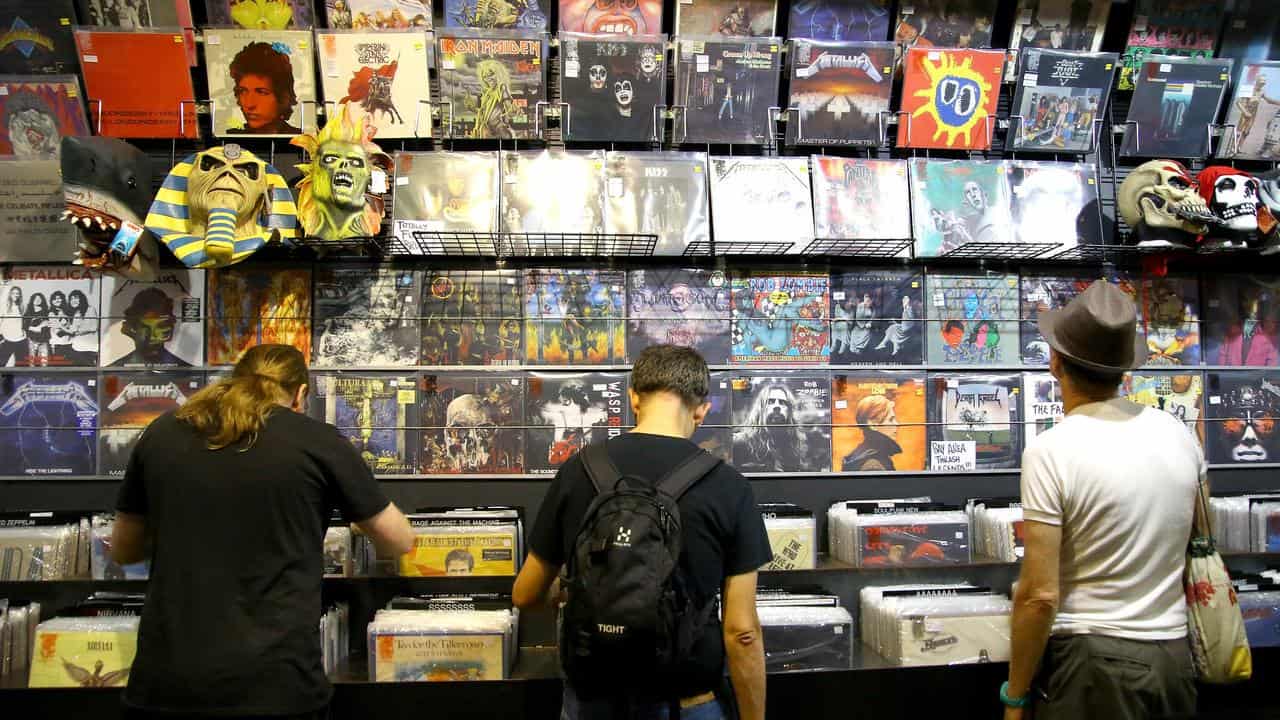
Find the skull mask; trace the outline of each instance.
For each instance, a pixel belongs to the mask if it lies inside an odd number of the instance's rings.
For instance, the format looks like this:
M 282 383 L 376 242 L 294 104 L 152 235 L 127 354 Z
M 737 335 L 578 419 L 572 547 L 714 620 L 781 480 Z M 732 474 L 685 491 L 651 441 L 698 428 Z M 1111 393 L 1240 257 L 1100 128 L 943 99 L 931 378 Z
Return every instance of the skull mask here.
M 473 394 L 460 395 L 450 402 L 446 409 L 446 454 L 451 466 L 459 471 L 472 471 L 485 468 L 490 462 L 492 442 L 496 434 L 496 425 L 492 420 L 487 409 L 478 396 Z
M 1198 178 L 1199 191 L 1217 218 L 1230 230 L 1238 232 L 1252 232 L 1258 230 L 1259 182 L 1247 172 L 1224 166 L 1210 166 L 1201 171 Z
M 230 210 L 235 213 L 238 232 L 237 236 L 245 234 L 264 208 L 269 187 L 265 162 L 229 143 L 226 147 L 214 147 L 197 155 L 189 177 L 189 202 L 194 222 L 205 223 L 210 210 L 216 209 Z
M 371 172 L 366 153 L 361 144 L 334 139 L 321 145 L 315 163 L 317 171 L 312 174 L 313 191 L 318 202 L 334 205 L 348 210 L 361 209 L 365 203 L 365 194 L 370 184 Z
M 1140 223 L 1153 228 L 1166 228 L 1196 235 L 1203 234 L 1216 219 L 1198 193 L 1194 182 L 1184 166 L 1174 160 L 1153 160 L 1139 166 L 1120 184 L 1118 204 L 1121 216 L 1130 227 L 1137 228 Z
M 631 105 L 633 97 L 633 88 L 630 80 L 623 80 L 614 83 L 614 93 L 618 111 L 622 117 L 631 117 Z
M 599 90 L 604 89 L 607 79 L 607 73 L 606 68 L 602 65 L 591 65 L 588 76 L 591 90 Z

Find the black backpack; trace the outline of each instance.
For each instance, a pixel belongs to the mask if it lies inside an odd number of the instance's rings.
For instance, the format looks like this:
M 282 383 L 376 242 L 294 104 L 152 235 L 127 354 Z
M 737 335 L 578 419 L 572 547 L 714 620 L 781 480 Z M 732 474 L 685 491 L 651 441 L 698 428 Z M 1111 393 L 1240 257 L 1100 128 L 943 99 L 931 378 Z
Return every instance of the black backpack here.
M 629 690 L 644 688 L 644 694 L 663 694 L 654 679 L 671 676 L 677 663 L 687 657 L 716 610 L 715 596 L 697 605 L 676 570 L 682 547 L 682 527 L 677 501 L 687 490 L 717 467 L 721 460 L 700 450 L 655 483 L 621 475 L 608 455 L 604 442 L 584 447 L 580 456 L 597 493 L 580 526 L 561 581 L 569 595 L 561 614 L 560 651 L 563 670 L 578 696 L 629 694 Z

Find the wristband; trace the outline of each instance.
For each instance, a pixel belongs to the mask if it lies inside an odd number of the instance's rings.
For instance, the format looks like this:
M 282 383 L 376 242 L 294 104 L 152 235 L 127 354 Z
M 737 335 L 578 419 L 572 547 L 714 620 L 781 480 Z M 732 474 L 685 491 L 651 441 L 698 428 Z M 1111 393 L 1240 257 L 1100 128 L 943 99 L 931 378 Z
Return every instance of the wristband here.
M 1018 709 L 1024 708 L 1029 704 L 1030 698 L 1030 693 L 1018 698 L 1011 698 L 1007 695 L 1009 684 L 1006 680 L 1001 686 L 999 692 L 1000 701 L 1007 707 Z

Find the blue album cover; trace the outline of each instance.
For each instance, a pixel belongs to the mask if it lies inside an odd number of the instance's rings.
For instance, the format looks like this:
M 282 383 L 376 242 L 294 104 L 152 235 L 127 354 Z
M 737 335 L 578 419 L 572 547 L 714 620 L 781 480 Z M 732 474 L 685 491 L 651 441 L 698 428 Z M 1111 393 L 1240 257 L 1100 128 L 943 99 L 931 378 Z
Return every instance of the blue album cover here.
M 55 475 L 89 475 L 95 473 L 98 417 L 97 380 L 93 375 L 80 373 L 0 375 L 0 473 L 33 476 Z
M 416 425 L 417 397 L 417 379 L 409 377 L 372 373 L 320 375 L 315 380 L 315 396 L 311 403 L 311 414 L 337 428 L 339 432 L 351 442 L 375 475 L 414 473 L 417 468 L 415 435 L 405 429 Z
M 889 39 L 890 14 L 887 0 L 798 0 L 791 5 L 788 29 L 790 38 L 828 41 L 883 41 Z

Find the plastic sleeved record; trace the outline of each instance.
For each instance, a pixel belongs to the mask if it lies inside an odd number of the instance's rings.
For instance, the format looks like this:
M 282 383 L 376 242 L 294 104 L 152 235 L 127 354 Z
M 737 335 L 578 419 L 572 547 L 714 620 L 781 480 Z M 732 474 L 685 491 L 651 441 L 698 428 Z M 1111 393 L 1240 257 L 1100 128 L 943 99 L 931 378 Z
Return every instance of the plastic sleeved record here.
M 933 364 L 1014 366 L 1019 364 L 1019 300 L 1018 279 L 1016 275 L 995 273 L 986 275 L 930 274 L 927 278 L 926 290 L 928 363 Z
M 525 275 L 525 361 L 530 364 L 549 365 L 584 364 L 620 364 L 625 362 L 625 274 L 621 271 L 574 269 L 529 269 Z
M 828 374 L 816 371 L 760 371 L 733 374 L 730 381 L 732 394 L 734 466 L 745 472 L 827 472 L 831 466 L 831 382 Z
M 211 122 L 214 135 L 221 137 L 294 137 L 317 127 L 317 91 L 313 37 L 310 30 L 233 30 L 205 29 L 204 34 L 208 89 L 212 104 Z M 240 0 L 245 5 L 254 5 L 261 0 Z
M 1022 152 L 1089 153 L 1095 148 L 1104 118 L 1118 60 L 1114 53 L 1067 52 L 1043 49 L 1028 49 L 1021 53 L 1021 60 L 1013 79 L 1017 84 L 1011 108 L 1010 126 L 1005 149 Z
M 437 33 L 439 46 L 437 61 L 441 90 L 440 101 L 445 135 L 454 138 L 483 139 L 532 139 L 542 136 L 538 105 L 546 99 L 545 64 L 547 53 L 547 38 L 533 31 L 515 30 L 451 30 Z
M 1224 15 L 1225 0 L 1135 0 L 1133 19 L 1122 55 L 1122 66 L 1118 90 L 1133 90 L 1140 67 L 1153 55 L 1205 58 L 1213 57 Z
M 856 519 L 856 538 L 859 566 L 868 567 L 901 566 L 930 566 L 954 564 L 966 564 L 971 561 L 970 524 L 966 513 L 959 511 L 927 511 L 916 513 L 859 515 Z
M 638 0 L 634 2 L 583 0 L 559 0 L 559 37 L 563 39 L 569 33 L 609 35 L 619 38 L 661 34 L 663 27 L 663 3 L 659 0 Z
M 710 364 L 726 363 L 729 355 L 730 291 L 728 279 L 723 271 L 702 269 L 633 269 L 628 275 L 628 356 L 632 363 L 647 346 L 663 344 L 671 344 L 693 348 Z
M 810 157 L 811 179 L 813 197 L 815 238 L 823 239 L 909 239 L 911 235 L 910 205 L 907 162 L 899 160 L 884 160 L 815 155 Z
M 1167 412 L 1182 421 L 1203 446 L 1205 433 L 1204 420 L 1204 381 L 1201 372 L 1145 371 L 1136 371 L 1125 376 L 1122 395 L 1131 401 Z M 1211 411 L 1217 411 L 1216 405 Z
M 1209 463 L 1238 464 L 1271 463 L 1280 460 L 1280 434 L 1277 430 L 1277 420 L 1280 416 L 1280 373 L 1268 370 L 1208 372 L 1205 379 L 1204 406 L 1207 455 Z
M 702 423 L 694 432 L 690 440 L 704 450 L 728 463 L 733 463 L 733 421 L 731 389 L 731 374 L 727 371 L 715 371 L 710 373 L 710 390 L 706 402 L 710 403 L 710 408 Z M 634 417 L 628 411 L 628 425 L 634 426 Z
M 517 628 L 512 610 L 469 611 L 457 610 L 379 610 L 367 628 L 370 682 L 431 682 L 500 680 L 508 677 L 515 649 L 512 640 Z
M 762 606 L 758 610 L 765 647 L 765 665 L 768 673 L 805 671 L 846 670 L 852 666 L 853 620 L 848 610 L 841 607 L 818 607 Z
M 248 348 L 258 344 L 273 343 L 293 345 L 309 360 L 311 349 L 311 320 L 312 274 L 311 269 L 274 267 L 267 265 L 239 265 L 231 268 L 208 270 L 207 361 L 208 365 L 233 365 Z
M 609 151 L 606 156 L 606 187 L 605 232 L 612 235 L 652 234 L 658 236 L 653 255 L 682 255 L 693 243 L 707 243 L 710 238 L 710 216 L 708 186 L 707 157 L 704 153 Z
M 420 394 L 421 422 L 421 472 L 428 474 L 517 474 L 525 472 L 526 403 L 524 378 L 520 374 L 487 372 L 480 374 L 450 373 L 428 373 L 422 376 Z
M 500 227 L 504 233 L 519 234 L 598 234 L 604 231 L 604 153 L 599 151 L 536 150 L 532 151 L 502 151 L 500 158 L 501 178 Z M 530 248 L 528 254 L 536 254 L 536 248 Z
M 422 365 L 516 365 L 523 356 L 523 277 L 519 271 L 436 270 L 425 273 L 421 309 Z
M 61 215 L 67 208 L 59 162 L 54 160 L 13 160 L 0 161 L 0 256 L 11 262 L 51 262 L 64 263 L 76 254 L 79 234 L 76 225 L 61 219 Z M 0 298 L 0 307 L 7 305 Z
M 96 450 L 99 420 L 98 381 L 95 375 L 87 373 L 25 374 L 0 376 L 0 466 L 5 474 L 30 476 L 91 475 L 96 471 Z
M 1102 216 L 1099 202 L 1098 185 L 1094 166 L 1084 163 L 1066 163 L 1015 160 L 1007 162 L 1012 216 L 1015 227 L 1014 241 L 1024 243 L 1054 243 L 1061 249 L 1083 244 L 1101 244 L 1103 240 Z
M 992 46 L 992 27 L 997 4 L 997 0 L 916 0 L 898 3 L 898 12 L 894 35 L 894 41 L 907 47 L 976 48 L 986 48 Z
M 892 372 L 870 370 L 848 373 L 837 373 L 832 375 L 832 426 L 833 470 L 839 472 L 874 472 L 924 470 L 927 464 L 926 383 L 923 373 Z
M 817 533 L 815 516 L 811 511 L 789 503 L 766 503 L 758 506 L 763 519 L 773 555 L 772 560 L 761 568 L 762 571 L 785 571 L 815 569 L 817 560 Z
M 327 27 L 333 29 L 377 30 L 396 29 L 409 29 L 429 31 L 433 28 L 433 3 L 429 0 L 324 0 Z
M 1280 590 L 1238 592 L 1237 596 L 1244 621 L 1245 632 L 1251 648 L 1280 646 Z
M 1119 287 L 1130 295 L 1136 305 L 1140 330 L 1145 333 L 1148 351 L 1146 366 L 1200 365 L 1202 360 L 1199 286 L 1194 276 L 1186 274 L 1169 274 L 1162 277 L 1151 276 L 1118 278 Z
M 413 550 L 399 558 L 399 575 L 407 577 L 475 576 L 514 576 L 519 568 L 518 542 L 519 526 L 514 522 L 506 522 L 496 519 L 475 520 L 471 519 L 452 520 L 446 517 L 410 515 L 409 519 L 415 535 Z
M 1218 156 L 1228 158 L 1280 161 L 1280 76 L 1280 62 L 1246 62 L 1243 66 L 1235 87 L 1235 92 L 1228 107 L 1225 121 L 1227 137 L 1220 146 Z
M 1280 277 L 1272 275 L 1210 275 L 1205 277 L 1204 288 L 1205 319 L 1203 336 L 1205 361 L 1209 365 L 1271 367 L 1280 365 Z
M 1022 57 L 1031 50 L 1093 52 L 1100 50 L 1113 0 L 1018 0 L 1017 11 L 1009 43 L 1009 66 L 1006 74 L 1012 75 Z
M 498 152 L 455 152 L 435 151 L 431 152 L 397 152 L 394 159 L 395 181 L 392 221 L 394 233 L 411 252 L 426 250 L 414 236 L 414 232 L 437 233 L 485 234 L 495 232 L 498 227 Z M 457 250 L 466 251 L 472 243 L 459 239 Z
M 99 473 L 113 477 L 123 477 L 131 454 L 143 432 L 152 421 L 164 414 L 178 409 L 205 384 L 204 373 L 162 371 L 140 372 L 105 372 L 101 379 L 101 398 L 99 444 Z
M 883 115 L 888 112 L 893 79 L 895 45 L 888 42 L 824 42 L 808 40 L 792 40 L 790 48 L 790 92 L 787 110 L 787 143 L 793 145 L 845 145 L 878 146 L 882 141 Z
M 923 362 L 924 334 L 924 277 L 922 272 L 909 270 L 886 270 L 869 269 L 856 272 L 836 272 L 831 274 L 831 363 L 836 364 L 891 364 L 914 365 Z
M 101 365 L 105 367 L 188 367 L 202 365 L 204 360 L 204 318 L 205 274 L 204 270 L 164 268 L 152 280 L 128 280 L 115 275 L 104 275 L 101 304 L 105 310 L 101 323 Z
M 30 668 L 29 687 L 74 687 L 97 688 L 125 686 L 136 651 L 139 616 L 105 616 L 101 617 L 60 617 L 45 621 L 37 626 L 33 640 L 34 651 Z
M 635 37 L 587 35 L 561 31 L 559 38 L 563 58 L 560 64 L 561 99 L 566 105 L 561 123 L 566 141 L 657 142 L 661 136 L 659 109 L 666 107 L 666 69 L 665 36 L 653 34 Z M 595 3 L 588 6 L 595 11 Z
M 794 254 L 803 252 L 814 238 L 814 225 L 808 162 L 807 158 L 785 157 L 717 157 L 710 158 L 711 171 L 712 215 L 718 254 L 733 254 L 735 244 L 792 242 L 788 252 Z
M 827 273 L 801 272 L 782 274 L 753 272 L 734 275 L 731 279 L 731 362 L 747 364 L 826 364 L 831 352 L 831 329 L 828 317 L 830 297 L 830 278 Z
M 314 24 L 313 5 L 307 0 L 205 0 L 208 21 L 210 25 L 233 27 L 257 31 L 300 30 L 311 29 Z
M 926 158 L 913 158 L 909 160 L 915 252 L 917 256 L 944 255 L 972 243 L 1006 243 L 1015 241 L 1012 225 L 1012 204 L 1010 198 L 1009 163 L 1004 161 L 933 160 Z
M 75 75 L 23 76 L 0 75 L 0 115 L 5 121 L 0 129 L 0 155 L 12 156 L 18 160 L 58 160 L 60 155 L 60 141 L 63 136 L 81 136 L 90 134 L 78 79 Z
M 80 528 L 78 519 L 65 514 L 33 513 L 7 513 L 0 516 L 0 581 L 44 581 L 73 579 L 76 574 Z
M 764 144 L 770 142 L 778 92 L 781 39 L 776 37 L 751 38 L 710 36 L 706 37 L 683 36 L 678 39 L 675 87 L 675 98 L 671 104 L 676 112 L 673 134 L 676 143 Z
M 907 51 L 904 61 L 904 80 L 898 128 L 898 146 L 931 149 L 985 150 L 990 148 L 996 124 L 996 110 L 1004 62 L 1004 52 L 994 50 L 972 50 L 914 47 Z
M 100 274 L 82 266 L 65 265 L 7 265 L 0 269 L 0 346 L 0 366 L 70 366 L 93 367 L 98 365 L 99 325 L 101 315 Z
M 420 345 L 420 323 L 417 317 L 421 301 L 421 274 L 414 270 L 387 266 L 372 267 L 322 267 L 315 272 L 313 292 L 317 323 L 313 330 L 313 365 L 318 367 L 369 366 L 409 366 L 418 364 Z
M 336 526 L 332 524 L 326 530 L 323 543 L 324 563 L 324 577 L 350 577 L 354 575 L 353 548 L 353 534 L 350 526 L 345 524 Z
M 1022 364 L 1033 366 L 1047 366 L 1049 362 L 1049 347 L 1038 327 L 1039 313 L 1063 307 L 1099 278 L 1085 274 L 1041 274 L 1023 273 L 1020 282 L 1020 343 Z
M 923 597 L 901 598 L 889 611 L 885 646 L 882 652 L 890 662 L 899 665 L 933 665 L 1008 661 L 1011 650 L 1010 616 L 1013 606 L 1007 597 L 1000 595 L 979 595 L 966 597 Z
M 410 474 L 417 471 L 417 436 L 411 428 L 417 425 L 418 407 L 417 377 L 387 373 L 336 373 L 315 375 L 309 410 L 314 417 L 336 427 L 339 433 L 349 441 L 375 475 Z
M 930 469 L 961 471 L 967 470 L 1018 467 L 1020 452 L 1020 402 L 1021 383 L 1018 375 L 994 375 L 963 373 L 949 373 L 929 376 L 932 389 L 930 437 Z
M 527 441 L 527 472 L 535 474 L 554 474 L 558 468 L 586 445 L 619 436 L 624 422 L 628 383 L 626 373 L 537 373 L 528 374 L 526 395 Z
M 1024 444 L 1029 444 L 1035 437 L 1062 422 L 1065 417 L 1065 413 L 1061 387 L 1056 378 L 1048 372 L 1028 372 L 1023 374 L 1023 432 Z
M 97 135 L 122 138 L 195 138 L 199 136 L 194 89 L 188 59 L 188 39 L 179 29 L 165 30 L 130 31 L 80 28 L 75 31 L 75 41 L 85 85 L 85 97 Z M 145 81 L 147 92 L 138 92 L 139 83 Z M 145 78 L 140 75 L 140 68 L 145 68 Z
M 71 30 L 78 20 L 71 0 L 52 0 L 37 2 L 30 0 L 3 0 L 0 4 L 0 73 L 61 73 L 74 72 L 76 67 L 75 48 Z
M 792 38 L 825 41 L 884 41 L 888 39 L 891 17 L 889 0 L 805 0 L 801 2 L 791 3 L 787 34 Z
M 766 37 L 774 35 L 777 10 L 777 0 L 683 0 L 676 5 L 675 35 L 682 36 L 712 35 L 734 37 Z
M 512 29 L 544 34 L 549 28 L 550 0 L 508 0 L 496 3 L 485 0 L 444 0 L 443 18 L 445 27 L 491 30 Z
M 431 53 L 432 39 L 427 32 L 412 30 L 390 32 L 386 30 L 349 32 L 317 31 L 316 36 L 321 81 L 326 109 L 330 112 L 340 104 L 345 104 L 352 121 L 364 120 L 367 133 L 372 133 L 377 140 L 431 136 L 431 113 L 429 85 L 421 80 L 428 74 L 428 57 Z
M 1216 123 L 1233 67 L 1231 59 L 1193 58 L 1152 55 L 1134 71 L 1134 93 L 1125 124 L 1126 128 L 1120 154 L 1129 157 L 1204 159 L 1209 151 L 1212 126 Z

